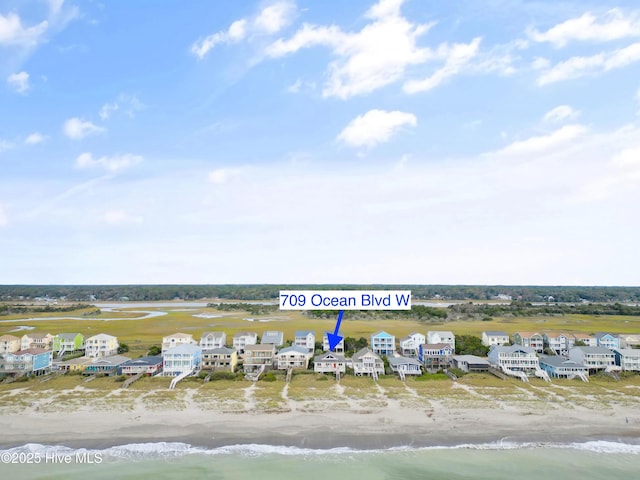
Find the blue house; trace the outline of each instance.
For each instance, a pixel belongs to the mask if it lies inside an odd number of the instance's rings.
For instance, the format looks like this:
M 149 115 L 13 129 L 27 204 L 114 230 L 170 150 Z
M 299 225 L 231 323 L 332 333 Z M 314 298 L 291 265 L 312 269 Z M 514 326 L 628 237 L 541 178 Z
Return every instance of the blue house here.
M 163 355 L 163 376 L 179 376 L 184 373 L 189 372 L 196 373 L 200 370 L 202 361 L 202 347 L 190 344 L 183 344 L 166 350 Z
M 585 378 L 589 376 L 589 370 L 587 366 L 561 356 L 543 355 L 539 359 L 540 368 L 548 373 L 549 377 L 554 378 L 566 378 L 571 379 L 577 376 L 578 377 L 586 381 Z
M 378 355 L 391 356 L 396 351 L 395 344 L 395 336 L 391 335 L 383 330 L 378 332 L 370 336 L 371 345 L 371 349 L 374 353 Z
M 620 339 L 618 335 L 616 335 L 604 332 L 599 332 L 595 335 L 597 343 L 597 346 L 607 348 L 611 350 L 620 349 Z
M 17 373 L 15 374 L 28 373 L 41 374 L 50 370 L 52 365 L 53 355 L 52 351 L 39 348 L 30 348 L 11 353 L 5 354 L 4 361 L 0 366 L 0 371 L 6 373 Z

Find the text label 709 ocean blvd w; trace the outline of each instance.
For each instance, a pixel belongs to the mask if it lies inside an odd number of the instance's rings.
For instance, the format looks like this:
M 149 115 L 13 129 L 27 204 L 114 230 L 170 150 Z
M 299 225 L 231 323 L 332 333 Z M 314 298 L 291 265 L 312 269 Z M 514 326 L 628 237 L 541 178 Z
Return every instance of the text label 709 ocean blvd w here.
M 279 302 L 279 310 L 411 310 L 411 290 L 320 290 L 316 291 L 310 290 L 287 290 L 280 291 Z

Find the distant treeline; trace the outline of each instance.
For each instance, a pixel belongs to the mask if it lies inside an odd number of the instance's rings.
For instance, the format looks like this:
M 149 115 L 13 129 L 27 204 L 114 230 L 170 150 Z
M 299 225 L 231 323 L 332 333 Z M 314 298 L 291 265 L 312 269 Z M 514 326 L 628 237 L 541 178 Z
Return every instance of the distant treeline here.
M 640 306 L 631 306 L 618 303 L 600 303 L 560 304 L 551 303 L 542 305 L 535 305 L 528 302 L 514 301 L 509 304 L 479 304 L 465 303 L 452 305 L 447 308 L 449 320 L 459 319 L 482 318 L 513 316 L 545 316 L 571 314 L 606 315 L 619 315 L 640 316 Z
M 414 300 L 489 300 L 498 298 L 507 301 L 511 299 L 526 302 L 570 302 L 577 303 L 585 301 L 602 303 L 629 302 L 640 302 L 640 287 L 590 287 L 568 286 L 474 286 L 428 285 L 288 285 L 112 285 L 66 286 L 8 285 L 0 286 L 0 300 L 19 301 L 40 298 L 62 299 L 75 302 L 118 301 L 122 300 L 137 301 L 198 300 L 215 298 L 244 301 L 277 299 L 280 290 L 307 289 L 357 290 L 368 289 L 396 289 L 411 290 Z
M 91 308 L 94 308 L 93 314 L 99 313 L 100 311 L 91 305 L 85 304 L 76 304 L 60 306 L 50 305 L 50 304 L 40 307 L 29 306 L 18 304 L 0 304 L 0 316 L 16 314 L 42 313 L 53 312 L 69 312 Z
M 278 311 L 280 307 L 276 304 L 268 305 L 261 304 L 239 303 L 209 303 L 207 307 L 223 311 L 230 311 L 235 310 L 248 312 L 254 315 L 267 315 Z

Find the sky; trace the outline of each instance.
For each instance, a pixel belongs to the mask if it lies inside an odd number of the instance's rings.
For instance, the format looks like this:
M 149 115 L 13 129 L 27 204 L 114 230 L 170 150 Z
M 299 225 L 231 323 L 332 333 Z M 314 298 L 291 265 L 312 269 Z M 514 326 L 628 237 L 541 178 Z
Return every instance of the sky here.
M 296 283 L 640 285 L 640 6 L 636 1 L 412 0 L 135 1 L 1 0 L 0 5 L 0 284 Z

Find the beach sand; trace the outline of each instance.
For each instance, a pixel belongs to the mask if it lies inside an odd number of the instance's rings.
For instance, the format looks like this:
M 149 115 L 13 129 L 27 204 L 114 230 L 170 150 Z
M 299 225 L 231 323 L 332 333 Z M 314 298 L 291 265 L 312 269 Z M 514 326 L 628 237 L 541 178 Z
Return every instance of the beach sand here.
M 80 384 L 67 390 L 40 389 L 35 392 L 28 387 L 16 387 L 0 391 L 0 447 L 5 448 L 32 443 L 62 445 L 77 448 L 106 448 L 115 445 L 152 442 L 182 442 L 197 446 L 212 447 L 237 444 L 262 444 L 320 448 L 350 447 L 364 449 L 404 446 L 426 446 L 507 441 L 512 442 L 561 442 L 606 439 L 640 439 L 640 399 L 637 386 L 620 387 L 618 391 L 609 388 L 599 395 L 575 394 L 570 387 L 551 385 L 539 386 L 509 383 L 507 388 L 473 386 L 448 382 L 432 389 L 415 390 L 395 380 L 358 389 L 359 384 L 345 386 L 325 381 L 319 391 L 298 390 L 293 396 L 284 382 L 265 383 L 237 382 L 233 389 L 185 384 L 174 392 L 163 388 L 141 390 L 113 388 L 105 391 Z

